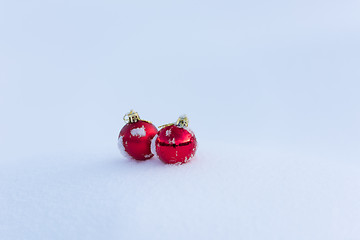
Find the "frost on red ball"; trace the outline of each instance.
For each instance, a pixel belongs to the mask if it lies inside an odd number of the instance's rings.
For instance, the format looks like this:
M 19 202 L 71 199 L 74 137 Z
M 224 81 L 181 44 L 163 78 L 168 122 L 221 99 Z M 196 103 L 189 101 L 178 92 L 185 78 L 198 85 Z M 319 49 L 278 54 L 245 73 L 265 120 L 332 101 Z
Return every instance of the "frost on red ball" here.
M 195 154 L 197 146 L 197 142 L 195 136 L 192 131 L 187 128 L 183 128 L 175 125 L 172 125 L 165 127 L 159 131 L 157 137 L 153 141 L 153 148 L 156 152 L 157 156 L 165 163 L 172 164 L 180 164 L 188 162 Z
M 118 146 L 121 151 L 126 157 L 129 156 L 137 160 L 145 160 L 149 159 L 154 156 L 151 151 L 151 143 L 152 139 L 157 133 L 157 128 L 151 123 L 143 120 L 139 120 L 139 121 L 131 123 L 127 123 L 120 132 L 118 139 Z

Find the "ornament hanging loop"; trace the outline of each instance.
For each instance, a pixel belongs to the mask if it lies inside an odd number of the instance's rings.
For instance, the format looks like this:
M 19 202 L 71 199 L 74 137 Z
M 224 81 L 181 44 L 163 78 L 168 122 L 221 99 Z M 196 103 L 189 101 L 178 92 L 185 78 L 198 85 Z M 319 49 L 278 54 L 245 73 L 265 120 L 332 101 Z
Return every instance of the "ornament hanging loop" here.
M 132 109 L 130 112 L 124 115 L 123 119 L 125 122 L 126 123 L 134 123 L 140 120 L 140 118 L 137 112 L 134 112 Z
M 175 123 L 168 123 L 170 124 L 165 124 L 157 127 L 160 129 L 174 124 Z

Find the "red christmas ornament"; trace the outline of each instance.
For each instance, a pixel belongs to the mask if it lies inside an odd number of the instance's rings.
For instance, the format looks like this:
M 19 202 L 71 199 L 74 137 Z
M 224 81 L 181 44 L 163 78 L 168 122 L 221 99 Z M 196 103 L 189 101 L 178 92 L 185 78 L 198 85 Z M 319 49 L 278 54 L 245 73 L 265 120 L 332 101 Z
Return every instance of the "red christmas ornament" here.
M 157 128 L 150 122 L 140 119 L 139 115 L 131 110 L 130 112 L 124 116 L 124 120 L 127 124 L 122 128 L 119 134 L 118 141 L 118 146 L 124 156 L 128 157 L 129 156 L 137 160 L 145 160 L 149 159 L 154 156 L 151 151 L 151 144 L 152 138 L 157 134 Z
M 181 116 L 176 123 L 168 124 L 161 127 L 163 127 L 153 139 L 152 143 L 152 147 L 153 153 L 156 153 L 160 160 L 168 164 L 182 164 L 188 162 L 195 154 L 197 146 L 197 142 L 194 134 L 188 127 L 188 118 L 185 116 Z

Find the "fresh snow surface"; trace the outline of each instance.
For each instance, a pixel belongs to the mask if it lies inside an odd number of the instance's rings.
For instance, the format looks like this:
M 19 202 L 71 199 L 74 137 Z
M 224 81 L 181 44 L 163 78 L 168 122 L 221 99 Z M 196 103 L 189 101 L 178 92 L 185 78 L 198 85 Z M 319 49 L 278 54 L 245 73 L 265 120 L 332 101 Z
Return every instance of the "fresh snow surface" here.
M 229 144 L 203 143 L 195 158 L 186 164 L 178 166 L 166 165 L 154 158 L 144 162 L 140 162 L 123 157 L 110 145 L 97 151 L 72 154 L 65 153 L 39 154 L 25 157 L 22 161 L 2 162 L 0 170 L 1 192 L 1 227 L 2 239 L 83 239 L 342 239 L 347 236 L 351 237 L 360 234 L 358 226 L 360 209 L 356 207 L 360 200 L 359 181 L 360 170 L 353 163 L 341 162 L 334 158 L 327 158 L 302 153 L 300 149 L 288 149 L 272 147 Z
M 303 1 L 235 1 L 156 1 L 90 1 L 86 0 L 54 1 L 0 1 L 0 240 L 169 240 L 356 240 L 360 239 L 360 26 L 359 1 Z M 180 113 L 186 113 L 198 143 L 197 155 L 186 164 L 178 166 L 166 165 L 156 158 L 142 162 L 123 157 L 117 148 L 119 132 L 124 125 L 123 116 L 131 109 L 138 112 L 141 118 L 152 122 L 157 126 L 176 121 Z

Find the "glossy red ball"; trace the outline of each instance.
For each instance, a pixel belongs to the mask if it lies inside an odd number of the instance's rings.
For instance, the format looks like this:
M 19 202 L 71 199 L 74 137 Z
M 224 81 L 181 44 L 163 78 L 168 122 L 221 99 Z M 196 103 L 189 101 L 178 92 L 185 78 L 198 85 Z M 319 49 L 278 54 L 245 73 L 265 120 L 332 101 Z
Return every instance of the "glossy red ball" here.
M 197 146 L 197 142 L 196 138 L 194 134 L 190 129 L 177 126 L 178 125 L 171 125 L 165 127 L 159 131 L 157 136 L 153 140 L 152 146 L 153 152 L 155 151 L 160 160 L 168 164 L 182 164 L 188 162 L 195 154 Z
M 124 155 L 128 155 L 133 158 L 137 160 L 145 160 L 149 159 L 154 156 L 151 151 L 151 143 L 152 139 L 157 133 L 157 129 L 152 123 L 142 120 L 138 120 L 140 121 L 127 123 L 120 132 L 118 139 L 118 146 Z

